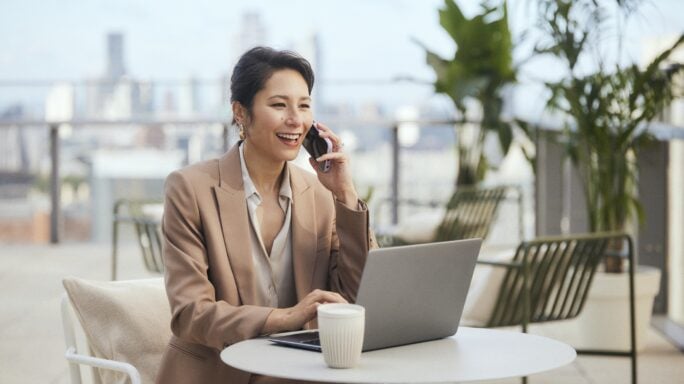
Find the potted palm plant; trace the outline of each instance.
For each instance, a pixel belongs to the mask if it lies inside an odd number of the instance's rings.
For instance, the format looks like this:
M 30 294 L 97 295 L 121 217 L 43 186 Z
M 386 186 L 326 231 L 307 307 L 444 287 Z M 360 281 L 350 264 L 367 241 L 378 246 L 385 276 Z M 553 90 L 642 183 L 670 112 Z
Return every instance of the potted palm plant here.
M 482 181 L 490 165 L 484 151 L 485 141 L 489 132 L 497 134 L 503 155 L 509 151 L 513 136 L 511 124 L 502 120 L 501 116 L 504 103 L 502 92 L 505 86 L 513 83 L 516 78 L 516 70 L 513 64 L 512 54 L 513 46 L 507 18 L 506 1 L 498 6 L 488 6 L 483 2 L 481 13 L 468 19 L 453 0 L 445 0 L 445 7 L 439 11 L 440 24 L 453 40 L 456 46 L 454 57 L 445 59 L 422 45 L 426 52 L 428 63 L 436 73 L 435 91 L 447 95 L 454 103 L 461 116 L 466 116 L 468 100 L 474 101 L 481 111 L 482 119 L 480 124 L 472 124 L 465 122 L 458 127 L 458 165 L 457 186 L 472 186 Z
M 579 63 L 589 51 L 597 51 L 593 45 L 600 40 L 600 35 L 609 21 L 607 3 L 588 0 L 569 1 L 561 0 L 541 0 L 542 23 L 546 39 L 536 49 L 541 54 L 550 54 L 563 63 L 567 74 L 560 80 L 546 83 L 551 95 L 547 104 L 551 109 L 562 112 L 567 118 L 561 139 L 582 180 L 590 230 L 597 232 L 608 231 L 631 232 L 644 215 L 637 192 L 638 175 L 637 164 L 640 150 L 654 139 L 646 128 L 673 99 L 677 94 L 673 77 L 684 69 L 680 64 L 665 65 L 672 52 L 684 43 L 684 34 L 675 43 L 642 68 L 637 65 L 606 67 L 600 57 L 596 72 L 587 74 L 581 72 Z M 621 332 L 629 327 L 616 325 L 616 321 L 627 316 L 606 316 L 610 306 L 604 300 L 592 306 L 591 295 L 598 296 L 597 287 L 604 286 L 613 291 L 609 296 L 627 292 L 626 288 L 616 288 L 618 281 L 626 285 L 626 278 L 614 275 L 603 282 L 597 277 L 582 317 L 588 318 L 583 329 L 584 340 L 590 342 L 625 338 L 612 336 L 611 330 Z M 639 307 L 647 313 L 637 316 L 637 345 L 643 337 L 659 282 L 659 271 L 651 271 L 641 283 L 637 279 L 637 289 L 645 289 L 648 297 Z M 605 272 L 618 273 L 623 271 L 623 257 L 619 256 L 621 244 L 617 244 L 605 258 Z M 637 9 L 638 1 L 615 1 L 626 18 Z M 626 299 L 622 298 L 620 304 L 626 313 Z M 605 330 L 600 327 L 601 321 L 607 322 Z

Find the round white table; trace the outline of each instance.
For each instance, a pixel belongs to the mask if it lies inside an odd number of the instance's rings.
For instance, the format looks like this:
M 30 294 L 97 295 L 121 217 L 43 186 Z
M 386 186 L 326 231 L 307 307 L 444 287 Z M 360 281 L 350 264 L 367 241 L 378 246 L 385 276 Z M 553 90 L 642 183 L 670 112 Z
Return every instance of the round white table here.
M 460 327 L 456 335 L 444 339 L 362 353 L 360 365 L 351 369 L 331 369 L 326 366 L 322 353 L 278 346 L 265 339 L 252 339 L 237 343 L 224 349 L 220 355 L 223 362 L 240 370 L 263 375 L 299 380 L 326 382 L 365 383 L 400 383 L 456 382 L 525 376 L 563 366 L 572 362 L 576 356 L 575 350 L 568 345 L 545 337 L 521 333 L 488 329 Z

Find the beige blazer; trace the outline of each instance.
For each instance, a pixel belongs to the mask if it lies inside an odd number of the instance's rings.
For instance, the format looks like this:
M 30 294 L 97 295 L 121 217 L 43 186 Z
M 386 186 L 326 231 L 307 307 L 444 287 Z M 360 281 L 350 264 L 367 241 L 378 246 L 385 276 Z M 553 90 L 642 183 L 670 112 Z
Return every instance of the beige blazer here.
M 240 167 L 238 147 L 234 146 L 221 158 L 195 164 L 170 174 L 165 184 L 165 205 L 163 218 L 165 279 L 166 289 L 172 312 L 171 329 L 173 334 L 163 358 L 156 380 L 160 384 L 189 383 L 223 383 L 240 384 L 249 382 L 251 375 L 228 366 L 220 360 L 219 353 L 224 347 L 259 335 L 271 308 L 252 305 L 256 292 L 251 253 L 248 216 Z M 298 301 L 314 289 L 337 291 L 348 300 L 354 301 L 369 248 L 375 246 L 368 225 L 368 210 L 354 211 L 335 201 L 331 193 L 321 185 L 316 176 L 288 163 L 293 193 L 291 227 L 293 239 L 293 270 Z

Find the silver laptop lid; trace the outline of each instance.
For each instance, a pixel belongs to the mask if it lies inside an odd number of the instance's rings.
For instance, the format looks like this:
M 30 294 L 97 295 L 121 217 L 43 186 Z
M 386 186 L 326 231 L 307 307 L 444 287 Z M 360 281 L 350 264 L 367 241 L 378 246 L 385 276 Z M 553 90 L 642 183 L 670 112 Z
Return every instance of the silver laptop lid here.
M 366 319 L 363 351 L 365 351 L 437 339 L 450 336 L 456 333 L 482 241 L 478 239 L 463 240 L 370 250 L 361 280 L 356 303 L 366 307 Z

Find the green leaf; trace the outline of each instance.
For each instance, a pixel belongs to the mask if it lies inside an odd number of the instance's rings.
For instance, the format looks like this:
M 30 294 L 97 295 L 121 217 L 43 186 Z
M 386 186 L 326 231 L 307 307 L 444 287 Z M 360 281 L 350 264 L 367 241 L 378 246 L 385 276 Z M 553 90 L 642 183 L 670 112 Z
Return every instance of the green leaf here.
M 439 11 L 439 19 L 441 25 L 454 41 L 458 41 L 461 35 L 461 27 L 464 23 L 467 20 L 458 6 L 453 0 L 445 0 L 445 9 Z
M 501 123 L 501 115 L 502 91 L 504 86 L 516 80 L 516 69 L 513 63 L 513 45 L 509 26 L 506 0 L 499 6 L 494 7 L 483 5 L 480 13 L 468 19 L 454 0 L 445 0 L 444 6 L 439 12 L 440 24 L 453 40 L 456 47 L 454 57 L 449 60 L 440 57 L 423 46 L 426 52 L 426 60 L 436 73 L 435 91 L 449 96 L 458 110 L 464 113 L 467 100 L 475 100 L 482 106 L 483 114 L 482 130 L 495 130 L 499 135 L 499 140 L 505 155 L 509 149 L 512 138 L 512 128 Z M 459 161 L 459 183 L 472 180 L 476 182 L 482 180 L 488 167 L 485 156 L 465 156 L 469 161 Z M 478 134 L 479 139 L 472 149 L 472 154 L 483 154 L 484 134 Z
M 498 136 L 499 140 L 503 153 L 508 153 L 513 139 L 513 134 L 512 127 L 509 123 L 501 122 L 498 126 Z
M 654 137 L 641 127 L 656 118 L 675 96 L 673 76 L 684 71 L 684 65 L 676 63 L 663 71 L 662 66 L 670 57 L 673 51 L 684 44 L 684 34 L 669 48 L 665 50 L 643 69 L 637 65 L 617 66 L 608 70 L 602 66 L 594 73 L 582 76 L 575 74 L 574 68 L 582 54 L 587 51 L 591 42 L 597 41 L 609 16 L 604 3 L 596 1 L 541 0 L 546 39 L 535 46 L 535 52 L 542 54 L 551 54 L 563 60 L 569 75 L 558 81 L 545 84 L 551 93 L 546 107 L 567 113 L 573 123 L 563 129 L 562 141 L 567 155 L 577 167 L 582 178 L 591 230 L 623 230 L 626 222 L 635 216 L 642 222 L 644 213 L 637 194 L 638 171 L 636 161 L 640 148 L 652 142 Z M 635 0 L 618 2 L 621 7 L 633 5 Z

